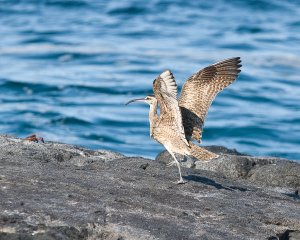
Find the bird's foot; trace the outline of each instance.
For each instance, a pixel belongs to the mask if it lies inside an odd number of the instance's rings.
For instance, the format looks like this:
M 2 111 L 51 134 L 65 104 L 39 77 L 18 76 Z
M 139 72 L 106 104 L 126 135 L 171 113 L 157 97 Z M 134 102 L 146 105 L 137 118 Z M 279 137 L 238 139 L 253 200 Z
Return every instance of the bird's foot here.
M 184 184 L 188 182 L 186 180 L 185 182 L 182 178 L 178 181 L 174 183 L 179 184 Z
M 173 161 L 171 162 L 167 164 L 166 163 L 166 167 L 170 167 L 178 163 L 175 162 L 177 161 Z

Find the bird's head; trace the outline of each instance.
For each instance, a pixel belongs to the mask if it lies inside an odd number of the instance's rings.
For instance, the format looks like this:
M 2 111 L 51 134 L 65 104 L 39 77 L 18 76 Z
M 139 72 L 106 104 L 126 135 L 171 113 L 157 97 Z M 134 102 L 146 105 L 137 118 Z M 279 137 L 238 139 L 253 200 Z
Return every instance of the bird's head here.
M 152 105 L 156 103 L 157 103 L 157 102 L 156 98 L 152 95 L 149 95 L 144 98 L 135 99 L 131 100 L 125 104 L 127 105 L 133 102 L 144 102 L 150 105 Z

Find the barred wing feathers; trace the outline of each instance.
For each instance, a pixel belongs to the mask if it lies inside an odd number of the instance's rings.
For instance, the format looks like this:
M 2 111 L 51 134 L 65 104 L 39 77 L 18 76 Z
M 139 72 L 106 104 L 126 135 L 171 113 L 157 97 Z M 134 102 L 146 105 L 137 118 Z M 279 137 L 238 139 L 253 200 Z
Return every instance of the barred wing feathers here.
M 160 111 L 159 124 L 164 127 L 168 126 L 173 135 L 174 134 L 178 135 L 187 145 L 189 145 L 186 139 L 182 121 L 182 117 L 180 109 L 178 105 L 177 96 L 177 85 L 174 76 L 170 70 L 167 70 L 162 73 L 154 80 L 153 84 L 153 88 L 154 94 L 160 106 Z
M 239 57 L 228 59 L 218 62 L 203 69 L 194 74 L 187 80 L 182 89 L 181 95 L 179 99 L 179 104 L 181 111 L 184 130 L 188 141 L 192 139 L 201 142 L 203 125 L 209 108 L 212 102 L 218 93 L 235 81 L 240 71 L 241 61 Z

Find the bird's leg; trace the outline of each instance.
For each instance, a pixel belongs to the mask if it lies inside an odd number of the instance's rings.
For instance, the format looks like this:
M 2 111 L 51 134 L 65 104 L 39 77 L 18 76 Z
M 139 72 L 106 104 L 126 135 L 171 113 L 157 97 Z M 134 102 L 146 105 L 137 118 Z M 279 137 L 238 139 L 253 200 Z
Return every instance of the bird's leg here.
M 177 184 L 183 184 L 187 182 L 183 180 L 181 172 L 180 164 L 178 160 L 176 158 L 174 154 L 170 152 L 170 153 L 174 159 L 174 161 L 178 168 L 180 177 L 179 182 L 178 180 Z M 172 161 L 171 163 L 173 163 Z

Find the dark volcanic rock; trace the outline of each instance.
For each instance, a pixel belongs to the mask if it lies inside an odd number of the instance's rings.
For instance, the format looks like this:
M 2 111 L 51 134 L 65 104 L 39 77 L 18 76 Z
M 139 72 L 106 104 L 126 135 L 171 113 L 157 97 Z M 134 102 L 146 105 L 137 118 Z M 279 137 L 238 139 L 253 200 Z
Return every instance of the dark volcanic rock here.
M 290 196 L 256 186 L 255 179 L 266 182 L 261 173 L 254 171 L 255 166 L 241 168 L 244 172 L 233 180 L 224 177 L 226 173 L 217 173 L 217 168 L 208 170 L 194 169 L 183 169 L 183 173 L 188 183 L 183 185 L 177 185 L 171 182 L 178 179 L 177 167 L 165 168 L 165 163 L 139 158 L 133 158 L 107 151 L 94 151 L 64 144 L 54 143 L 39 144 L 10 137 L 1 136 L 0 144 L 0 239 L 149 239 L 280 239 L 298 239 L 300 226 L 300 201 L 296 193 Z M 235 155 L 237 170 L 239 157 L 244 159 L 249 157 Z M 259 168 L 273 165 L 259 163 Z M 225 155 L 220 161 L 226 161 Z M 290 184 L 295 180 L 285 182 Z M 273 159 L 275 162 L 283 160 Z M 276 183 L 272 180 L 271 185 Z
M 286 159 L 267 157 L 255 157 L 243 155 L 235 150 L 230 150 L 222 147 L 213 146 L 205 148 L 221 156 L 208 162 L 204 161 L 197 161 L 196 159 L 192 159 L 188 157 L 184 159 L 182 156 L 178 156 L 184 166 L 189 167 L 216 172 L 226 177 L 234 179 L 246 179 L 247 181 L 260 186 L 290 188 L 296 192 L 300 187 L 300 164 L 295 161 L 290 161 Z M 171 162 L 171 155 L 166 151 L 162 151 L 156 158 L 156 160 L 165 163 Z

